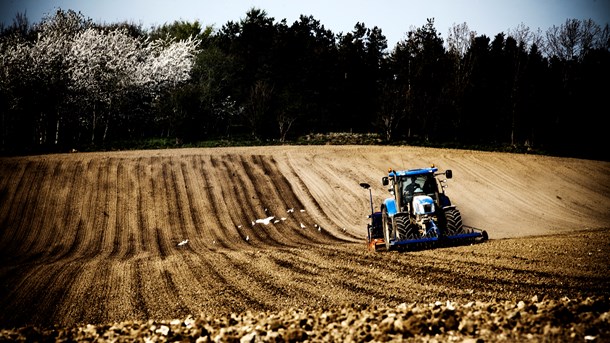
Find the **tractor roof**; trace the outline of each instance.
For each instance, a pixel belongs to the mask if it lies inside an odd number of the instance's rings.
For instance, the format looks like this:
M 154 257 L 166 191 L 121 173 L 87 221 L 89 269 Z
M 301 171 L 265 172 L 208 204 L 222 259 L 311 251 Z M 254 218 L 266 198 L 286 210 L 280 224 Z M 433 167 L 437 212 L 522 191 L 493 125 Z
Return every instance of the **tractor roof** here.
M 438 168 L 434 167 L 430 167 L 432 168 L 425 168 L 415 169 L 405 170 L 399 171 L 391 170 L 388 175 L 390 177 L 399 176 L 397 177 L 406 176 L 414 176 L 421 175 L 434 174 L 437 170 L 438 172 Z

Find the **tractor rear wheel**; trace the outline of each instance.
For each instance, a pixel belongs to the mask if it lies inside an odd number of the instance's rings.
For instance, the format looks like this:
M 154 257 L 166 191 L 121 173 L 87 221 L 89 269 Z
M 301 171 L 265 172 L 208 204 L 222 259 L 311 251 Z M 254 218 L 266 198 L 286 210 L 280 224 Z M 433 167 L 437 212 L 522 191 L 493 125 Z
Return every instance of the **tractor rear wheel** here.
M 453 208 L 445 210 L 446 226 L 445 235 L 450 236 L 460 234 L 464 232 L 463 225 L 461 215 L 457 208 Z

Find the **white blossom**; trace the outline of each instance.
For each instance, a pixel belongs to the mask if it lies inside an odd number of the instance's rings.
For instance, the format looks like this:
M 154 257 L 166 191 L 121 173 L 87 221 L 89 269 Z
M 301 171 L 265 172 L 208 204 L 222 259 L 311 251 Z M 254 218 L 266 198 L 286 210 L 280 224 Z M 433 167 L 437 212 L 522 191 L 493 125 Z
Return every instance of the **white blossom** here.
M 168 44 L 162 40 L 158 40 L 151 43 L 146 47 L 146 58 L 140 62 L 136 71 L 134 80 L 136 84 L 145 85 L 154 91 L 160 91 L 168 87 L 174 86 L 189 79 L 191 68 L 193 67 L 196 49 L 198 42 L 193 39 L 177 41 Z
M 138 61 L 141 57 L 142 50 L 140 42 L 136 39 L 127 35 L 124 30 L 115 30 L 107 32 L 90 28 L 77 35 L 71 47 L 70 53 L 67 57 L 69 64 L 69 73 L 71 77 L 73 86 L 77 90 L 83 90 L 93 97 L 98 96 L 100 101 L 109 102 L 115 95 L 120 97 L 120 92 L 133 84 L 132 78 L 135 73 Z

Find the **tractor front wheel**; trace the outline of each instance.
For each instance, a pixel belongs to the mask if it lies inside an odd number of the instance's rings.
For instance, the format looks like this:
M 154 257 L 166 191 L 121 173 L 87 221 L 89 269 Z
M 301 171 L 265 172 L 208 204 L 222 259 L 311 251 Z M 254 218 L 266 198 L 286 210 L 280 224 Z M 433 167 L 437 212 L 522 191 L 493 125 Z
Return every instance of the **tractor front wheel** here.
M 450 236 L 459 234 L 463 233 L 463 225 L 461 215 L 457 208 L 453 208 L 445 210 L 446 226 L 445 234 Z
M 390 251 L 391 246 L 390 245 L 390 240 L 392 228 L 391 220 L 388 215 L 387 210 L 388 209 L 384 208 L 382 210 L 382 225 L 384 237 L 385 246 L 387 251 Z
M 405 214 L 401 215 L 395 215 L 397 235 L 397 239 L 400 241 L 409 239 L 418 238 L 419 234 L 418 231 L 418 226 L 412 223 L 411 222 L 409 216 Z

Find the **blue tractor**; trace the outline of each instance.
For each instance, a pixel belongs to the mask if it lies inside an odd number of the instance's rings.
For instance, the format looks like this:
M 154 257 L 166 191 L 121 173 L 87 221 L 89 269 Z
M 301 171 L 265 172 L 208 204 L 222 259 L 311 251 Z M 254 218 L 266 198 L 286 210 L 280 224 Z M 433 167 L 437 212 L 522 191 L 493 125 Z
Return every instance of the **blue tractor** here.
M 399 171 L 389 170 L 388 176 L 382 178 L 382 185 L 389 186 L 389 191 L 392 196 L 384 200 L 381 205 L 381 211 L 374 212 L 371 194 L 371 222 L 368 226 L 368 244 L 370 249 L 402 250 L 416 247 L 425 248 L 439 245 L 460 244 L 484 241 L 488 239 L 488 235 L 486 231 L 464 225 L 459 211 L 446 194 L 447 180 L 452 178 L 452 171 L 439 172 L 437 168 L 433 166 L 429 168 L 414 169 Z M 370 189 L 370 185 L 362 183 L 363 188 Z

